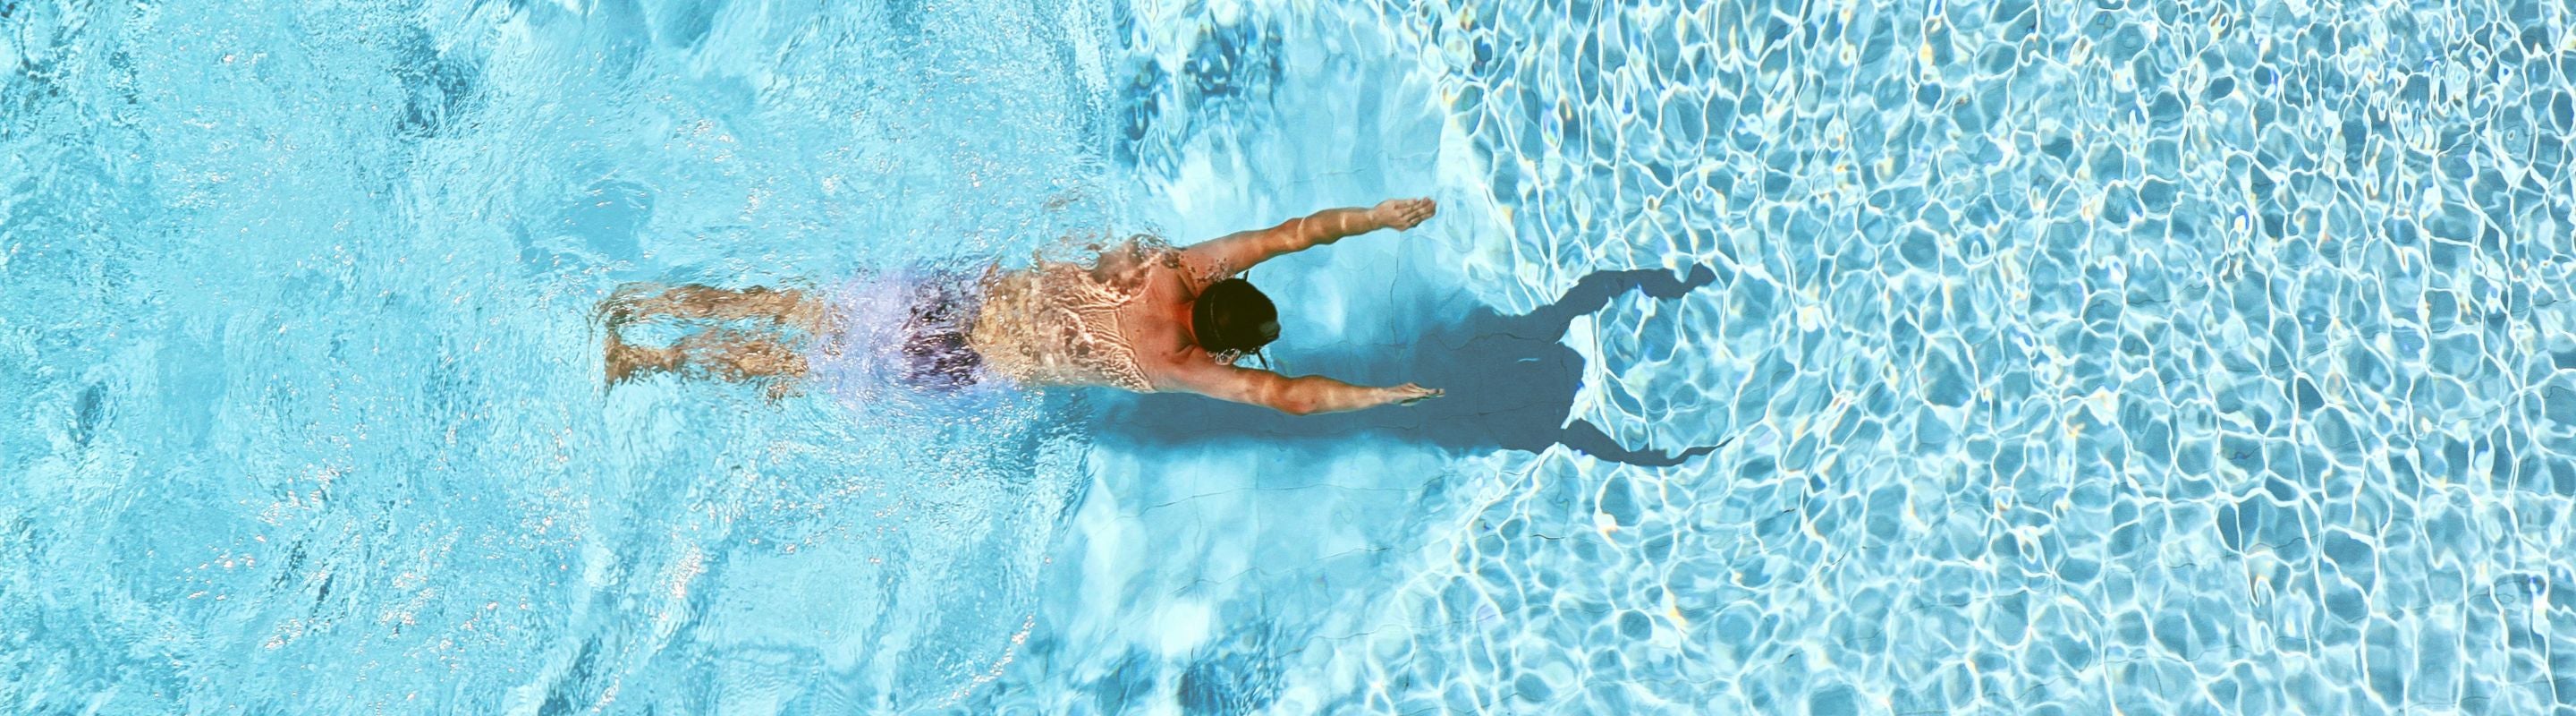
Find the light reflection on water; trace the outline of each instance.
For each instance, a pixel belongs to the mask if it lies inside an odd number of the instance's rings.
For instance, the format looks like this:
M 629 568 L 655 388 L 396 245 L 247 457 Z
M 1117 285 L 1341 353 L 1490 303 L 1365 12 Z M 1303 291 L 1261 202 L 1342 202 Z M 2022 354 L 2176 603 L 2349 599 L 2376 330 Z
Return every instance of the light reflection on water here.
M 0 247 L 0 390 L 34 417 L 0 433 L 0 572 L 0 695 L 21 709 L 796 712 L 1954 712 L 2544 710 L 2567 697 L 2555 653 L 2575 628 L 2566 522 L 2576 478 L 2566 139 L 2576 127 L 2568 17 L 2547 4 L 1786 6 L 1723 3 L 1350 5 L 994 3 L 817 7 L 615 1 L 565 4 L 13 6 L 0 65 Z M 1631 446 L 1730 445 L 1689 465 L 1653 470 L 1443 440 L 1447 428 L 1290 436 L 1223 424 L 1152 442 L 1114 421 L 1154 402 L 1067 392 L 963 410 L 870 410 L 654 380 L 602 395 L 592 305 L 618 281 L 823 282 L 859 268 L 1023 256 L 1061 235 L 1147 229 L 1189 242 L 1327 207 L 1424 193 L 1445 206 L 1421 231 L 1358 238 L 1254 272 L 1290 312 L 1281 361 L 1294 370 L 1400 382 L 1462 315 L 1528 312 L 1597 270 L 1718 266 L 1723 290 L 1623 299 L 1565 328 L 1583 367 L 1568 411 Z

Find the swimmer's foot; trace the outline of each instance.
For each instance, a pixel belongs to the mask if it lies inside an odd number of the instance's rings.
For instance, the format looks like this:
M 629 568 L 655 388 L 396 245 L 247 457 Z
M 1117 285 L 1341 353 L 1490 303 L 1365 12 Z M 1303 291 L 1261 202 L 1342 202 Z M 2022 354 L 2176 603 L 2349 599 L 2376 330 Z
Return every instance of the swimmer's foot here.
M 607 335 L 603 358 L 603 385 L 612 387 L 628 378 L 635 368 L 623 358 L 622 345 L 613 330 Z
M 616 322 L 622 318 L 612 317 L 609 330 L 605 338 L 603 361 L 604 385 L 613 386 L 628 379 L 638 367 L 637 363 L 630 358 L 631 347 L 624 344 L 616 331 Z
M 605 340 L 603 373 L 606 385 L 612 386 L 645 373 L 676 370 L 684 360 L 684 356 L 676 349 L 650 349 L 624 343 L 615 332 L 611 330 Z
M 595 316 L 612 334 L 635 317 L 638 305 L 649 295 L 657 295 L 667 290 L 667 285 L 650 282 L 628 282 L 617 287 L 609 297 L 599 303 Z

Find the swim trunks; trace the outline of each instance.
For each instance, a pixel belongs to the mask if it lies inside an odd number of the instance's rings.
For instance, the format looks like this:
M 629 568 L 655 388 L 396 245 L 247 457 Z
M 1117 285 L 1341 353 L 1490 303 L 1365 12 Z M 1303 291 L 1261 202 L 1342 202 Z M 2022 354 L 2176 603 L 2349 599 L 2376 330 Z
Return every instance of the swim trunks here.
M 977 274 L 953 271 L 908 269 L 863 275 L 842 283 L 827 294 L 831 309 L 821 335 L 807 356 L 810 374 L 832 392 L 848 395 L 878 386 L 899 386 L 929 392 L 953 391 L 975 385 L 985 379 L 984 361 L 966 339 L 980 310 L 982 289 Z

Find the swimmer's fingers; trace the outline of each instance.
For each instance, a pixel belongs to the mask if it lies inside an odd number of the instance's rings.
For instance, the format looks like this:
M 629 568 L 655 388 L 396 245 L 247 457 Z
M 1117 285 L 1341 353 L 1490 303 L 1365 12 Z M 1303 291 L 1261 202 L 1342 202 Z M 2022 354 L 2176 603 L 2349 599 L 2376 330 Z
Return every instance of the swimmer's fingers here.
M 1410 405 L 1425 400 L 1443 396 L 1445 391 L 1438 389 L 1426 388 L 1410 383 L 1386 389 L 1390 393 L 1391 401 L 1399 405 Z
M 1398 230 L 1409 230 L 1435 214 L 1437 210 L 1436 202 L 1428 198 L 1415 198 L 1411 199 L 1393 199 L 1382 202 L 1373 209 L 1377 218 L 1385 227 Z

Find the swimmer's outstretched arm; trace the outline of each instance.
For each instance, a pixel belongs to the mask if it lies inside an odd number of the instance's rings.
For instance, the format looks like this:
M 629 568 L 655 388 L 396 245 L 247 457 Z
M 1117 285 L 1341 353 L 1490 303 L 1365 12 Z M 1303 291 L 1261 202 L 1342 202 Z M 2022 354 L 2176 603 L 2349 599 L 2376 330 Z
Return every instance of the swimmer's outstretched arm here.
M 1350 411 L 1390 404 L 1409 403 L 1442 395 L 1442 391 L 1409 384 L 1386 387 L 1359 386 L 1320 376 L 1285 377 L 1273 372 L 1213 363 L 1196 363 L 1169 372 L 1157 382 L 1178 392 L 1188 392 L 1234 402 L 1264 406 L 1294 415 Z
M 1183 256 L 1197 264 L 1211 266 L 1221 265 L 1240 271 L 1274 257 L 1336 242 L 1343 238 L 1387 228 L 1407 231 L 1436 213 L 1436 202 L 1427 198 L 1386 200 L 1371 208 L 1339 208 L 1323 210 L 1308 216 L 1289 220 L 1271 228 L 1238 232 L 1183 249 Z

